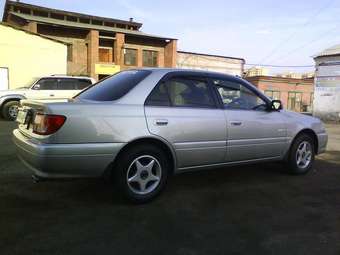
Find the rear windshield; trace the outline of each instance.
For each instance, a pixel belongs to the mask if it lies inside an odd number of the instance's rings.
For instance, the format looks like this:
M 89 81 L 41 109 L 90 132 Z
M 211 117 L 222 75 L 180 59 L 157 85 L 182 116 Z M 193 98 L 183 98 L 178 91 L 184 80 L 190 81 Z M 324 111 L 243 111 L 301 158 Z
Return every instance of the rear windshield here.
M 152 72 L 148 70 L 126 70 L 128 71 L 123 71 L 116 74 L 104 80 L 99 82 L 93 86 L 85 90 L 76 97 L 76 98 L 88 100 L 99 101 L 111 101 L 116 100 L 120 98 L 126 94 L 140 82 L 148 76 Z

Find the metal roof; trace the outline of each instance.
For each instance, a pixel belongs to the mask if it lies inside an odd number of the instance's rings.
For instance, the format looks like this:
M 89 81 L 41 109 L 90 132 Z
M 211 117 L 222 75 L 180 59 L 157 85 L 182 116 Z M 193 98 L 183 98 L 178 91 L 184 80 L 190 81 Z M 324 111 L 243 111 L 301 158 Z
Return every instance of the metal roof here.
M 65 41 L 56 39 L 46 36 L 36 33 L 31 32 L 26 30 L 12 25 L 4 22 L 0 22 L 0 26 L 4 26 L 9 27 L 16 30 L 24 32 L 28 34 L 36 36 L 49 40 L 66 45 L 70 45 L 70 43 L 66 42 Z
M 177 51 L 178 53 L 189 54 L 201 56 L 216 57 L 220 58 L 224 58 L 231 59 L 240 60 L 244 62 L 245 62 L 245 59 L 243 58 L 233 57 L 221 55 L 210 54 L 202 53 L 193 52 L 185 51 Z
M 325 56 L 340 55 L 340 44 L 338 44 L 326 49 L 319 53 L 313 56 L 313 58 L 315 58 Z
M 142 23 L 131 21 L 127 21 L 118 19 L 114 19 L 105 17 L 102 17 L 91 15 L 80 13 L 61 10 L 46 7 L 30 4 L 17 1 L 11 1 L 7 0 L 5 5 L 4 18 L 5 16 L 5 12 L 9 10 L 9 6 L 13 6 L 27 8 L 31 9 L 36 10 L 54 13 L 64 15 L 77 17 L 84 18 L 99 20 L 115 23 L 130 25 L 136 26 L 139 29 L 142 25 Z
M 153 38 L 157 39 L 168 40 L 174 40 L 174 38 L 170 38 L 144 33 L 140 31 L 136 30 L 121 29 L 121 28 L 106 26 L 90 24 L 70 21 L 51 18 L 38 16 L 35 16 L 27 14 L 12 12 L 10 12 L 10 14 L 18 17 L 28 21 L 34 21 L 40 23 L 55 25 L 59 25 L 60 26 L 77 28 L 86 29 L 90 29 L 109 32 L 114 32 L 123 33 L 128 35 L 132 35 L 136 36 Z

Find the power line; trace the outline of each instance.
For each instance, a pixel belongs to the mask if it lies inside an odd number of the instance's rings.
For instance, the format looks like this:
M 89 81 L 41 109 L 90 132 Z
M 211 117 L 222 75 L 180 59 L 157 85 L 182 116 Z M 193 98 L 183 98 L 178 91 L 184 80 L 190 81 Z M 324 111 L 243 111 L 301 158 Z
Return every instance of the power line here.
M 330 0 L 324 5 L 320 8 L 311 16 L 306 21 L 303 25 L 296 30 L 286 39 L 282 41 L 268 54 L 264 57 L 258 62 L 262 63 L 272 56 L 273 55 L 285 44 L 295 37 L 295 36 L 301 28 L 305 27 L 311 23 L 312 23 L 313 19 L 313 18 L 317 17 L 320 13 L 330 6 L 334 1 L 335 0 Z
M 314 67 L 314 65 L 277 65 L 263 64 L 265 65 L 261 64 L 256 64 L 248 63 L 250 64 L 246 64 L 244 65 L 253 66 L 269 67 L 278 67 L 282 68 L 286 67 L 291 68 L 303 68 Z
M 338 29 L 339 25 L 337 25 L 337 26 L 327 31 L 320 34 L 315 37 L 310 41 L 300 46 L 295 48 L 287 53 L 282 57 L 280 59 L 281 60 L 286 58 L 297 51 L 310 45 L 318 41 L 325 39 L 325 37 L 323 36 L 330 35 L 328 34 Z M 279 58 L 277 58 L 273 60 L 275 61 L 277 59 Z

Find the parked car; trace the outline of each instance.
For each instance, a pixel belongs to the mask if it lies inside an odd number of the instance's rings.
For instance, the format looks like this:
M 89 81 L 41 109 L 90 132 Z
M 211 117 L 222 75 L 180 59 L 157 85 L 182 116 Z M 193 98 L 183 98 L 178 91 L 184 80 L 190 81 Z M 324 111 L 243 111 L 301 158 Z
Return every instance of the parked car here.
M 294 174 L 306 174 L 312 167 L 315 155 L 324 152 L 327 144 L 327 135 L 325 129 L 319 119 L 284 110 L 280 101 L 276 100 L 272 101 L 248 82 L 240 78 L 212 72 L 169 69 L 135 69 L 121 72 L 83 91 L 70 102 L 50 102 L 46 103 L 22 100 L 17 120 L 20 125 L 14 131 L 14 141 L 20 158 L 33 172 L 34 179 L 80 177 L 97 177 L 111 175 L 121 193 L 134 202 L 145 202 L 155 197 L 164 187 L 170 175 L 196 169 L 203 169 L 248 163 L 275 161 L 283 161 L 287 163 L 289 171 Z
M 12 90 L 6 90 L 0 91 L 0 116 L 8 120 L 15 120 L 17 113 L 18 109 L 19 101 L 23 99 L 60 99 L 71 98 L 82 90 L 95 82 L 95 80 L 89 77 L 61 76 L 52 75 L 52 76 L 43 77 L 39 79 L 30 86 L 16 89 Z

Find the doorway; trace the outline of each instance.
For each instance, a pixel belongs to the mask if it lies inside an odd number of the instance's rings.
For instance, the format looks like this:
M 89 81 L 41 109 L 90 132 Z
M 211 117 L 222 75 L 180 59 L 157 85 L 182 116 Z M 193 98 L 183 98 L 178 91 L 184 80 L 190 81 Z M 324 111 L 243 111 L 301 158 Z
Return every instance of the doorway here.
M 0 90 L 8 90 L 9 88 L 9 83 L 8 68 L 4 67 L 0 67 Z

